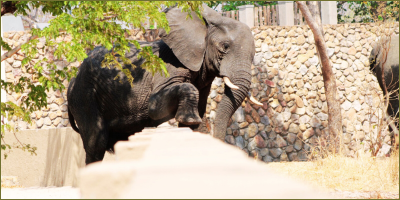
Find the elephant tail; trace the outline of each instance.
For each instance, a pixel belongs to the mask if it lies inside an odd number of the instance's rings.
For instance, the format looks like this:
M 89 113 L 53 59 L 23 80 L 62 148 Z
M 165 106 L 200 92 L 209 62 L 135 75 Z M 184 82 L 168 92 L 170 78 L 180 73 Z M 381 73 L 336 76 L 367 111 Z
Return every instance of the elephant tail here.
M 71 127 L 75 130 L 73 131 L 77 131 L 75 132 L 79 133 L 79 131 L 78 127 L 77 127 L 73 116 L 69 108 L 68 109 L 68 114 Z

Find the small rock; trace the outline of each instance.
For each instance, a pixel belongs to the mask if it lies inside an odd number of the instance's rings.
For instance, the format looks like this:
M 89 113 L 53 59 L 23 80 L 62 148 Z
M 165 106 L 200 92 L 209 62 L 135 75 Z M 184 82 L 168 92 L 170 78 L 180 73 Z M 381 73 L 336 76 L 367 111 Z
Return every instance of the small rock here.
M 303 108 L 297 108 L 295 111 L 296 114 L 301 115 L 305 114 L 306 110 L 305 107 L 301 107 Z
M 328 57 L 330 57 L 334 54 L 335 50 L 334 48 L 327 48 Z
M 230 144 L 235 144 L 235 140 L 233 136 L 232 135 L 228 135 L 225 137 L 225 141 Z
M 289 153 L 288 157 L 290 161 L 297 161 L 298 160 L 297 153 L 296 152 L 293 152 Z
M 258 127 L 256 123 L 251 123 L 248 128 L 248 131 L 249 137 L 254 137 L 258 132 Z
M 262 116 L 260 122 L 266 126 L 268 126 L 270 123 L 269 118 L 267 116 L 263 116 L 263 118 Z
M 272 132 L 268 132 L 268 138 L 271 139 L 275 139 L 277 135 L 276 134 L 274 131 L 270 131 Z
M 280 147 L 279 148 L 287 146 L 287 142 L 279 135 L 277 135 L 275 142 L 276 147 Z
M 283 151 L 281 150 L 283 149 L 277 148 L 272 148 L 274 149 L 270 149 L 269 151 L 272 156 L 272 157 L 277 158 L 281 155 Z
M 248 126 L 249 123 L 247 122 L 243 122 L 239 124 L 239 128 L 242 129 Z
M 265 156 L 269 154 L 269 150 L 266 148 L 262 148 L 260 151 L 260 155 L 264 157 Z
M 356 99 L 353 103 L 353 107 L 357 112 L 361 110 L 361 105 L 359 101 L 357 100 Z
M 239 122 L 244 122 L 245 118 L 243 109 L 241 108 L 243 107 L 239 107 L 235 112 L 234 114 L 234 118 L 233 120 L 238 122 L 241 123 Z
M 292 133 L 289 133 L 287 136 L 287 142 L 288 140 L 289 144 L 293 144 L 295 141 L 297 137 L 297 135 Z
M 301 124 L 305 124 L 309 122 L 310 121 L 310 117 L 307 115 L 303 115 L 305 116 L 301 116 L 299 119 L 299 123 Z
M 303 75 L 307 74 L 308 69 L 305 65 L 301 65 L 300 69 L 299 67 L 299 72 Z
M 263 161 L 269 163 L 267 162 L 272 162 L 273 158 L 271 156 L 267 155 L 264 157 L 263 156 Z
M 298 150 L 302 149 L 303 142 L 298 138 L 297 138 L 293 146 L 296 150 Z
M 299 161 L 307 161 L 308 159 L 306 152 L 303 150 L 297 153 L 299 154 L 297 156 Z
M 305 140 L 313 136 L 314 135 L 314 131 L 313 128 L 310 128 L 306 130 L 303 134 L 303 140 Z
M 304 124 L 300 124 L 299 127 L 301 131 L 305 131 L 306 129 L 306 125 Z
M 57 117 L 53 122 L 53 125 L 58 126 L 62 120 L 62 118 L 61 117 Z
M 290 145 L 286 147 L 285 151 L 288 153 L 292 152 L 293 150 L 294 152 L 294 148 L 293 145 Z
M 300 108 L 304 107 L 304 105 L 303 101 L 299 96 L 292 94 L 291 97 L 293 95 L 295 101 L 298 108 Z
M 51 119 L 48 117 L 47 116 L 44 120 L 44 125 L 50 126 L 52 123 Z
M 264 54 L 264 58 L 267 60 L 271 59 L 273 57 L 273 53 L 271 52 L 265 52 Z
M 297 38 L 297 45 L 301 45 L 300 46 L 304 44 L 305 42 L 305 37 L 303 35 L 299 35 Z
M 245 144 L 242 136 L 237 136 L 235 139 L 235 145 L 239 147 L 240 149 L 244 149 L 245 148 Z
M 217 93 L 217 91 L 216 90 L 212 90 L 210 94 L 210 98 L 212 98 L 216 97 Z
M 328 120 L 328 115 L 324 113 L 318 113 L 317 116 L 319 119 L 323 121 Z
M 317 117 L 313 116 L 311 120 L 311 126 L 313 127 L 317 127 L 321 126 L 321 120 Z
M 291 116 L 291 113 L 288 111 L 286 111 L 282 113 L 283 120 L 285 121 L 285 122 L 289 120 Z M 286 108 L 285 110 L 287 110 Z
M 57 113 L 53 112 L 52 111 L 49 115 L 50 119 L 52 120 L 56 118 L 57 117 Z M 47 125 L 47 124 L 46 123 L 46 125 Z
M 269 80 L 264 80 L 265 84 L 268 86 L 273 88 L 276 87 L 275 83 Z
M 256 148 L 256 144 L 254 140 L 252 140 L 248 143 L 247 148 L 249 152 L 250 150 L 250 152 L 254 150 Z
M 349 110 L 351 108 L 352 104 L 352 103 L 347 100 L 345 102 L 341 104 L 341 108 L 345 110 Z
M 254 138 L 254 140 L 256 144 L 257 147 L 260 148 L 265 148 L 266 146 L 264 139 L 259 135 L 256 135 Z
M 283 124 L 284 121 L 282 115 L 280 113 L 276 113 L 274 116 L 273 120 L 276 126 L 284 125 Z
M 257 66 L 261 63 L 262 58 L 262 54 L 257 54 L 254 56 L 253 63 L 256 67 Z
M 287 152 L 282 152 L 281 156 L 280 157 L 280 161 L 285 161 L 283 162 L 288 161 L 289 161 L 288 157 L 286 153 Z
M 317 66 L 319 64 L 319 60 L 318 56 L 314 56 L 312 57 L 307 61 L 309 61 L 311 65 Z
M 291 123 L 289 127 L 289 128 L 288 132 L 296 134 L 298 133 L 299 129 L 298 125 L 294 123 Z
M 279 105 L 281 104 L 279 103 L 278 99 L 273 99 L 273 100 L 269 105 L 273 108 L 275 108 Z

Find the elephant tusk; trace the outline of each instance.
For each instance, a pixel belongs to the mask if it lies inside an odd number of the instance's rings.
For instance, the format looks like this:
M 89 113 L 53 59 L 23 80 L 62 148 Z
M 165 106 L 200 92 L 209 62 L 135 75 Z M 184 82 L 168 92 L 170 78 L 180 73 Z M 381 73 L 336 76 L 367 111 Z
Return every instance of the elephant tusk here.
M 251 102 L 257 105 L 262 106 L 263 106 L 263 104 L 256 100 L 252 95 L 250 91 L 248 91 L 248 95 L 250 102 Z
M 255 104 L 261 106 L 263 106 L 263 104 L 258 101 L 252 96 L 251 95 L 249 100 Z
M 235 90 L 239 89 L 239 87 L 233 84 L 228 77 L 223 77 L 223 81 L 224 81 L 226 85 L 232 89 L 236 89 Z

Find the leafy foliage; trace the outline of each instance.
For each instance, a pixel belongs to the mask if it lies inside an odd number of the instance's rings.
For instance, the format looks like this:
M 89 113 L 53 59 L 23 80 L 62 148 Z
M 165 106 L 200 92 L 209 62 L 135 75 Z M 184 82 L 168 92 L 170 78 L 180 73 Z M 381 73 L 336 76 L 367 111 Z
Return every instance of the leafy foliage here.
M 347 1 L 349 8 L 347 9 L 344 8 L 345 1 L 338 1 L 337 5 L 338 11 L 338 23 L 349 23 L 364 22 L 362 23 L 371 22 L 380 22 L 388 20 L 392 20 L 399 21 L 399 1 Z M 347 12 L 348 14 L 343 15 L 342 12 Z
M 1 103 L 1 114 L 2 118 L 22 120 L 31 123 L 30 114 L 47 106 L 47 97 L 46 93 L 50 88 L 54 90 L 64 90 L 63 79 L 69 80 L 76 75 L 78 69 L 69 67 L 59 68 L 54 62 L 64 60 L 70 62 L 82 62 L 87 56 L 86 52 L 99 45 L 106 47 L 110 51 L 102 63 L 103 67 L 115 66 L 123 72 L 132 86 L 133 78 L 129 70 L 123 67 L 131 62 L 125 57 L 125 53 L 130 51 L 129 42 L 133 43 L 140 51 L 139 56 L 147 60 L 142 66 L 153 74 L 160 73 L 165 76 L 169 76 L 165 63 L 158 56 L 153 54 L 151 47 L 140 47 L 137 41 L 128 40 L 124 37 L 127 30 L 123 29 L 122 25 L 139 28 L 144 31 L 142 22 L 148 19 L 157 23 L 158 27 L 170 31 L 165 13 L 161 12 L 165 7 L 178 6 L 191 17 L 190 12 L 194 11 L 201 19 L 201 1 L 67 1 L 18 1 L 14 15 L 27 15 L 26 11 L 30 9 L 41 8 L 44 13 L 48 12 L 56 17 L 50 21 L 50 25 L 42 30 L 33 28 L 30 34 L 46 39 L 44 44 L 49 54 L 38 60 L 38 51 L 36 47 L 39 41 L 38 39 L 33 39 L 22 45 L 21 50 L 25 56 L 21 63 L 22 73 L 30 72 L 40 84 L 34 84 L 26 76 L 12 82 L 1 81 L 1 88 L 10 93 L 21 93 L 28 90 L 28 94 L 19 105 L 9 102 Z M 1 128 L 2 133 L 1 138 L 4 143 L 4 131 L 16 131 L 16 127 L 2 121 Z M 21 148 L 34 153 L 35 148 L 21 143 Z M 10 46 L 1 39 L 1 48 L 10 51 Z M 5 143 L 1 147 L 3 151 L 10 146 Z M 62 40 L 67 36 L 71 40 Z
M 272 2 L 264 1 L 210 1 L 208 4 L 208 6 L 214 9 L 219 5 L 222 4 L 222 11 L 225 11 L 238 10 L 238 6 L 246 5 L 265 6 L 271 5 L 275 5 L 278 3 L 275 1 L 270 1 Z

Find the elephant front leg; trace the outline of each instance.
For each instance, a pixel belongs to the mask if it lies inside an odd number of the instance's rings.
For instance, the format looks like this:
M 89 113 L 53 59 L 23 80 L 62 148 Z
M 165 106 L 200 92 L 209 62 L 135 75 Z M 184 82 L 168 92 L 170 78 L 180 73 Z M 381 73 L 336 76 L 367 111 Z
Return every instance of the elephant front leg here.
M 157 120 L 169 117 L 174 117 L 180 123 L 189 125 L 200 124 L 202 120 L 199 115 L 198 109 L 199 93 L 196 87 L 189 83 L 182 83 L 169 86 L 151 95 L 149 99 L 149 115 L 153 120 Z
M 211 129 L 210 123 L 207 119 L 206 114 L 205 116 L 206 111 L 208 95 L 209 95 L 211 87 L 211 84 L 210 84 L 199 91 L 199 101 L 198 108 L 201 119 L 202 117 L 202 122 L 201 124 L 193 125 L 179 124 L 179 127 L 188 127 L 195 131 L 205 133 L 210 133 Z

